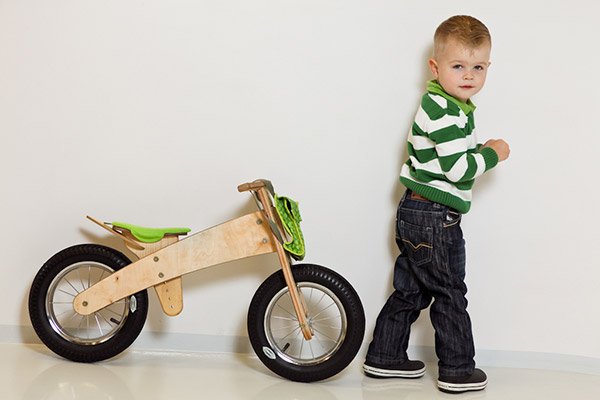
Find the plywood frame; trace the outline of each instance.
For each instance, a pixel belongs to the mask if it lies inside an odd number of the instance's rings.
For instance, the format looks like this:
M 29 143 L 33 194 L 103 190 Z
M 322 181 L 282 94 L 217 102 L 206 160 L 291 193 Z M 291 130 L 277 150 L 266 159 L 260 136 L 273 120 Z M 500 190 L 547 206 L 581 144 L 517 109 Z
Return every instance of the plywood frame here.
M 180 276 L 154 286 L 155 291 L 164 313 L 170 316 L 175 316 L 181 313 L 183 309 L 182 281 Z M 179 234 L 167 234 L 160 241 L 153 243 L 144 243 L 145 247 L 141 249 L 132 246 L 126 241 L 126 247 L 140 259 L 149 255 L 178 241 Z M 137 242 L 137 240 L 129 230 L 122 228 L 116 229 L 125 237 Z
M 81 315 L 89 315 L 115 302 L 147 288 L 163 284 L 189 273 L 220 264 L 252 256 L 276 252 L 278 242 L 274 237 L 268 224 L 263 222 L 263 212 L 258 211 L 211 228 L 175 242 L 148 255 L 116 272 L 79 294 L 74 300 L 74 310 Z

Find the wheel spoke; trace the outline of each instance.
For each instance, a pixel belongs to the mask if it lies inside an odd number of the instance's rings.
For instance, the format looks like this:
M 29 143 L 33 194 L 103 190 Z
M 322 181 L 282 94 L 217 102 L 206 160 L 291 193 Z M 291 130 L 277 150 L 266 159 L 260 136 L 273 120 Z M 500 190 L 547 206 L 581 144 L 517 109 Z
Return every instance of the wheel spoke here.
M 73 298 L 77 296 L 76 295 L 69 293 L 61 289 L 58 289 L 58 291 L 59 291 L 73 297 Z
M 99 312 L 95 314 L 101 315 L 100 316 L 109 326 L 114 325 L 118 325 L 118 324 L 106 319 L 106 317 L 101 313 L 103 312 Z
M 73 320 L 78 316 L 80 315 L 78 314 L 73 310 L 73 315 L 66 321 L 65 325 L 67 324 Z
M 314 292 L 314 288 L 310 288 L 310 294 L 308 302 L 306 302 L 306 311 L 308 315 L 311 315 L 310 306 L 311 308 L 312 301 L 312 297 Z
M 112 313 L 117 316 L 121 317 L 125 314 L 123 313 L 119 313 L 115 311 L 112 308 L 108 308 L 108 307 L 103 310 L 105 310 Z M 116 304 L 115 302 L 114 304 Z
M 303 346 L 305 342 L 305 340 L 301 340 L 300 345 L 301 343 L 300 348 L 300 350 L 298 356 L 300 358 L 302 358 L 302 354 Z M 297 336 L 299 336 L 299 332 L 300 333 L 299 331 Z
M 339 326 L 335 326 L 327 325 L 319 323 L 315 324 L 316 323 L 311 323 L 311 326 L 315 328 L 315 330 L 317 326 L 323 328 L 329 328 L 335 330 L 340 330 L 340 328 Z
M 341 320 L 341 315 L 337 315 L 333 316 L 324 318 L 317 319 L 311 318 L 311 321 L 314 323 L 321 323 L 319 322 L 323 321 L 340 318 Z
M 323 336 L 324 336 L 329 339 L 333 341 L 334 341 L 336 340 L 332 338 L 320 330 L 316 328 L 313 327 L 315 331 Z
M 71 312 L 72 313 L 78 314 L 72 309 L 68 309 L 64 311 L 59 313 L 60 314 L 55 314 L 57 318 Z
M 67 277 L 64 277 L 64 279 L 73 289 L 78 294 L 81 292 L 79 291 L 78 291 L 68 279 Z M 68 293 L 63 291 L 65 293 L 69 294 Z M 59 289 L 60 290 L 62 291 L 63 290 Z
M 320 346 L 323 350 L 326 350 L 326 348 L 323 344 L 319 337 L 316 335 L 313 336 L 315 340 Z
M 318 313 L 311 318 L 314 318 L 318 316 L 324 312 L 326 310 L 335 304 L 336 303 L 331 303 L 330 305 L 323 309 Z
M 297 320 L 297 315 L 296 315 L 293 313 L 292 313 L 278 304 L 277 306 L 285 312 L 290 315 L 296 320 Z
M 288 321 L 297 321 L 297 318 L 289 318 L 278 316 L 273 316 L 270 318 L 275 319 L 280 319 Z
M 82 278 L 81 275 L 81 268 L 78 268 L 77 271 L 81 285 L 84 291 L 86 289 Z
M 326 295 L 327 294 L 323 292 L 321 297 L 317 303 L 316 302 L 315 307 L 317 307 L 325 297 Z
M 81 320 L 78 326 L 77 330 L 80 331 L 82 330 L 82 325 L 86 317 L 84 316 L 82 316 Z
M 270 330 L 274 331 L 278 331 L 286 329 L 291 329 L 295 327 L 300 327 L 296 324 L 292 325 L 289 325 L 281 327 L 280 327 L 273 329 Z
M 293 330 L 285 336 L 278 340 L 280 340 L 280 341 L 285 339 L 292 334 L 297 331 L 298 331 L 297 334 L 301 332 L 299 325 L 297 328 Z
M 94 317 L 97 325 L 100 332 L 100 336 L 104 336 L 104 334 L 98 318 L 97 313 L 94 313 Z

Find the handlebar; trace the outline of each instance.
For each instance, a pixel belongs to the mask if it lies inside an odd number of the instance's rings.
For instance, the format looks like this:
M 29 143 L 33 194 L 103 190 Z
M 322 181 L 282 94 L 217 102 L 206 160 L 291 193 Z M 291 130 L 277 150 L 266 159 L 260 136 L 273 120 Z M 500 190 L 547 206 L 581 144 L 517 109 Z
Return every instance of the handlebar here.
M 256 181 L 254 182 L 250 182 L 242 184 L 237 187 L 238 191 L 241 192 L 253 190 L 257 190 L 261 188 L 266 186 L 264 182 L 260 181 Z
M 259 179 L 252 182 L 242 184 L 237 187 L 239 192 L 249 191 L 251 190 L 257 192 L 264 188 L 273 198 L 275 196 L 275 192 L 271 181 L 266 179 Z

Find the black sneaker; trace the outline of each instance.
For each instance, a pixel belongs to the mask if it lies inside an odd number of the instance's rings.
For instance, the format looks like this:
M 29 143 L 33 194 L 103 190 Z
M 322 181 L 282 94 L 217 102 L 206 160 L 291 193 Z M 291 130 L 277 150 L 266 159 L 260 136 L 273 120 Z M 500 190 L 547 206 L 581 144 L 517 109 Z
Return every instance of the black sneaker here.
M 438 387 L 442 392 L 451 393 L 459 393 L 469 391 L 476 391 L 485 389 L 487 382 L 487 376 L 481 369 L 475 369 L 473 373 L 469 376 L 465 376 L 453 377 L 440 375 L 438 379 Z
M 365 375 L 374 378 L 417 378 L 422 377 L 425 373 L 425 364 L 420 361 L 414 361 L 408 360 L 400 365 L 382 365 L 370 362 L 366 362 L 363 364 L 363 368 Z

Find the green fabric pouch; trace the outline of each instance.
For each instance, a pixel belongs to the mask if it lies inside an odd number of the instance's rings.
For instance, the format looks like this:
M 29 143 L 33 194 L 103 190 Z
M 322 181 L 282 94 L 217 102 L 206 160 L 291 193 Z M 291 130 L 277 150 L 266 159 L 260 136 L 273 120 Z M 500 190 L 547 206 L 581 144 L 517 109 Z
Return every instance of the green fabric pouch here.
M 275 207 L 280 218 L 288 235 L 292 239 L 288 242 L 283 242 L 284 249 L 295 259 L 301 261 L 305 256 L 305 244 L 303 235 L 300 227 L 300 223 L 302 220 L 299 210 L 298 203 L 287 197 L 275 195 L 274 199 Z

